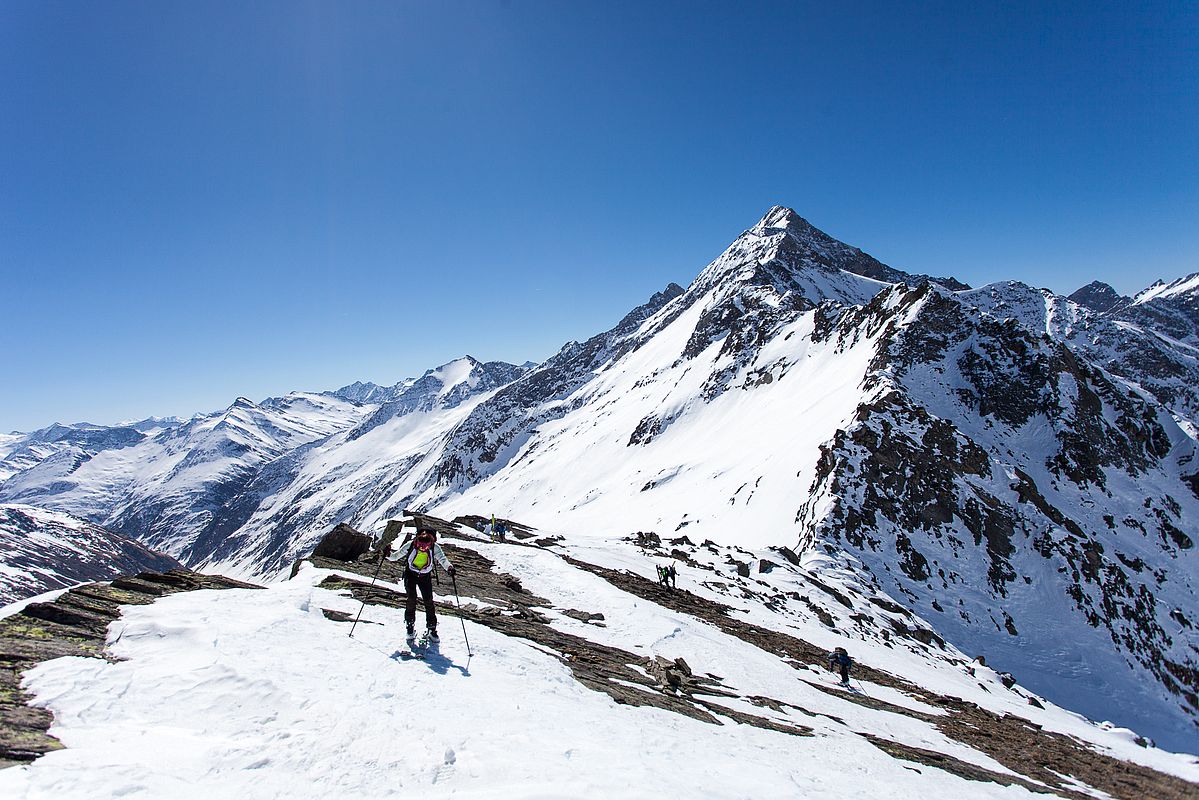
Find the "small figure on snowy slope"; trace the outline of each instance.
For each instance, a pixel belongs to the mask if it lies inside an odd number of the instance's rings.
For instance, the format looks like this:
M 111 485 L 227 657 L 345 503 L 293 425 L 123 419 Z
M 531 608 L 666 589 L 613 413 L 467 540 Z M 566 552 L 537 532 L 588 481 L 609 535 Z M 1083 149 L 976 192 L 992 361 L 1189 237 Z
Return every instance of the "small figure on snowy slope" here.
M 677 569 L 674 561 L 672 561 L 666 568 L 666 575 L 670 588 L 677 589 Z
M 665 587 L 669 588 L 669 570 L 667 566 L 661 565 L 656 565 L 657 576 L 659 584 Z
M 837 647 L 833 652 L 829 653 L 827 658 L 830 670 L 836 671 L 839 667 L 842 685 L 849 686 L 849 671 L 854 662 L 843 647 Z
M 407 597 L 405 612 L 406 631 L 409 639 L 414 637 L 417 595 L 418 588 L 424 604 L 428 636 L 431 641 L 438 641 L 436 612 L 432 587 L 434 564 L 439 564 L 453 578 L 455 569 L 436 540 L 436 531 L 427 527 L 418 528 L 415 538 L 399 546 L 387 555 L 388 560 L 405 562 L 403 581 Z

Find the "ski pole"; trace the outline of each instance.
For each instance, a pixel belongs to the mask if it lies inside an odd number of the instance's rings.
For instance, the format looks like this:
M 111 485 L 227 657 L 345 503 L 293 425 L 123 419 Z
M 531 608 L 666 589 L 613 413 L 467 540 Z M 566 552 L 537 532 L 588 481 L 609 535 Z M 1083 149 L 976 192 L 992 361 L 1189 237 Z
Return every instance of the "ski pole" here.
M 457 610 L 458 608 L 460 622 L 462 626 L 464 637 L 468 652 L 468 657 L 473 656 L 469 643 L 462 614 L 460 601 L 456 584 L 456 575 L 451 574 L 451 578 L 454 590 Z
M 382 563 L 384 559 L 385 548 L 380 540 L 380 556 L 378 564 L 372 579 L 368 593 L 373 587 L 381 570 Z M 354 630 L 364 608 L 365 604 L 365 595 L 358 613 L 355 618 L 348 636 L 352 638 Z

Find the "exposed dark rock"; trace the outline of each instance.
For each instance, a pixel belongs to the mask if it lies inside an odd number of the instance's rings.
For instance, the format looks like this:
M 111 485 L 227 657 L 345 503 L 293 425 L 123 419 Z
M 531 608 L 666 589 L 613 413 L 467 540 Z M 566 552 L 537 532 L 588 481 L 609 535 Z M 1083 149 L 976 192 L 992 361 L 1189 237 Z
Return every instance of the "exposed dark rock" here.
M 369 551 L 372 544 L 372 537 L 358 531 L 346 523 L 340 523 L 323 537 L 312 552 L 314 556 L 329 558 L 345 562 L 354 561 Z
M 1095 281 L 1071 293 L 1068 299 L 1092 310 L 1101 313 L 1110 311 L 1131 302 L 1130 298 L 1118 294 L 1115 289 L 1108 284 L 1099 281 Z
M 921 642 L 927 645 L 935 644 L 944 649 L 945 645 L 944 639 L 931 630 L 926 628 L 905 628 L 902 630 L 911 638 Z
M 661 545 L 661 539 L 656 533 L 652 532 L 639 531 L 624 539 L 630 541 L 643 549 L 652 550 L 660 549 Z
M 663 427 L 661 419 L 655 415 L 651 414 L 640 421 L 640 422 L 631 435 L 627 444 L 629 446 L 648 444 L 660 433 Z
M 789 548 L 780 546 L 768 548 L 771 550 L 778 553 L 790 563 L 796 566 L 800 566 L 801 562 L 797 554 Z
M 996 772 L 983 768 L 938 752 L 899 743 L 869 734 L 862 735 L 877 747 L 895 758 L 939 769 L 970 781 L 995 783 L 1004 786 L 1016 785 L 1035 793 L 1048 793 L 1044 787 L 1023 778 Z M 1083 797 L 1086 795 L 1070 794 L 1075 797 Z
M 987 754 L 1028 781 L 1040 782 L 1059 795 L 1083 800 L 1087 798 L 1060 776 L 1070 776 L 1115 797 L 1136 800 L 1149 796 L 1180 800 L 1191 798 L 1194 786 L 1183 780 L 1091 750 L 1073 737 L 1042 731 L 1021 718 L 996 714 L 957 698 L 933 694 L 902 679 L 858 661 L 853 672 L 860 680 L 891 687 L 950 713 L 946 716 L 926 715 L 867 696 L 839 691 L 836 696 L 864 706 L 922 719 L 940 729 L 947 736 Z M 639 576 L 564 557 L 569 563 L 606 578 L 619 588 L 667 607 L 710 622 L 723 631 L 779 656 L 799 670 L 806 665 L 824 668 L 825 650 L 789 635 L 750 624 L 730 616 L 730 607 L 681 590 L 673 592 Z M 813 682 L 811 687 L 831 693 L 837 690 L 821 682 Z M 1030 697 L 1030 704 L 1041 705 Z

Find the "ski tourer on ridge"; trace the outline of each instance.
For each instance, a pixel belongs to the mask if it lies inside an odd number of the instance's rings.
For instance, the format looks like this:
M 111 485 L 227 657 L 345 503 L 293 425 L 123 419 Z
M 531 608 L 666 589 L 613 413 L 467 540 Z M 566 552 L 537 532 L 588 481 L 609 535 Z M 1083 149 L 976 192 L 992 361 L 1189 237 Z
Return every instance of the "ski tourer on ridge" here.
M 423 526 L 418 529 L 415 537 L 396 548 L 388 547 L 385 551 L 385 556 L 389 561 L 404 561 L 403 584 L 407 596 L 405 611 L 406 635 L 408 639 L 414 639 L 417 596 L 418 588 L 424 605 L 427 635 L 431 641 L 438 641 L 436 610 L 433 595 L 432 582 L 435 563 L 441 566 L 452 578 L 455 574 L 455 568 L 436 541 L 436 532 L 431 527 Z

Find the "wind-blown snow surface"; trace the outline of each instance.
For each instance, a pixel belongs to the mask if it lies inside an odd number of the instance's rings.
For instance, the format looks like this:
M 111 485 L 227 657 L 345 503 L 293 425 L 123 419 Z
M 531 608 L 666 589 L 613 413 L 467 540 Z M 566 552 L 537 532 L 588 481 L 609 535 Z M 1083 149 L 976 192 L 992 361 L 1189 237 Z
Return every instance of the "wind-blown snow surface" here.
M 370 605 L 351 640 L 346 625 L 325 619 L 322 607 L 355 614 L 358 602 L 315 585 L 330 573 L 307 567 L 295 579 L 259 590 L 196 591 L 127 609 L 109 631 L 109 649 L 119 660 L 61 658 L 29 671 L 26 685 L 55 715 L 54 733 L 66 746 L 29 766 L 0 771 L 0 794 L 14 798 L 408 797 L 503 798 L 621 797 L 790 798 L 834 795 L 847 798 L 1034 797 L 1027 789 L 970 781 L 893 758 L 856 733 L 865 731 L 1005 774 L 1012 773 L 990 757 L 947 738 L 927 722 L 858 705 L 811 686 L 829 678 L 800 670 L 705 623 L 626 593 L 542 549 L 471 544 L 556 604 L 604 613 L 606 628 L 555 615 L 552 627 L 650 656 L 684 657 L 698 669 L 718 675 L 741 696 L 764 695 L 808 710 L 774 714 L 813 729 L 813 737 L 799 737 L 731 722 L 713 725 L 657 708 L 625 706 L 580 685 L 557 657 L 528 642 L 467 622 L 473 658 L 468 657 L 457 620 L 445 620 L 441 649 L 424 661 L 400 661 L 402 611 Z M 1192 759 L 1135 746 L 1129 732 L 1102 730 L 1065 711 L 1028 707 L 1024 695 L 1005 692 L 989 669 L 968 677 L 960 668 L 876 643 L 850 644 L 860 658 L 998 710 L 1028 716 L 1040 725 L 1099 743 L 1115 755 L 1197 781 L 1199 768 Z M 645 572 L 646 560 L 626 545 L 598 542 L 573 547 L 574 554 Z M 747 621 L 780 623 L 780 615 L 744 602 Z M 903 705 L 916 701 L 867 682 L 865 692 Z M 801 627 L 816 642 L 844 641 L 808 624 Z M 712 699 L 762 714 L 740 699 Z M 465 602 L 470 599 L 469 575 L 460 579 Z

